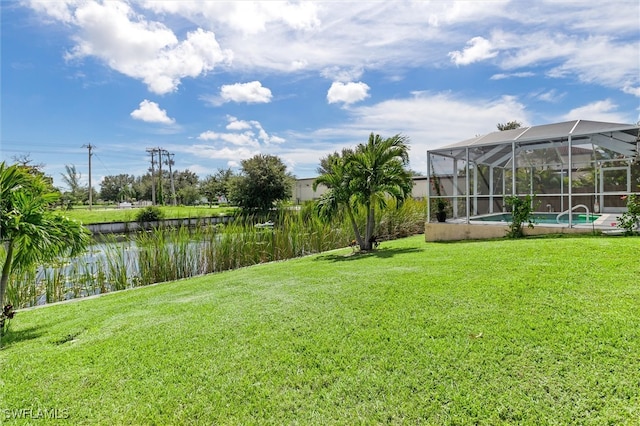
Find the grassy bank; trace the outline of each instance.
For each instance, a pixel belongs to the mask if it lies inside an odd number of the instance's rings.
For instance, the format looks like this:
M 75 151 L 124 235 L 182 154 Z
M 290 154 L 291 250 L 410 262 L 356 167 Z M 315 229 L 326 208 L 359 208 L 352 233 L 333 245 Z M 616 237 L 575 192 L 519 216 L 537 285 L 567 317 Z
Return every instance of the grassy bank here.
M 1 373 L 0 415 L 8 418 L 21 409 L 59 410 L 60 424 L 380 424 L 633 424 L 640 417 L 640 331 L 637 238 L 566 238 L 427 244 L 421 236 L 384 243 L 376 254 L 354 255 L 347 249 L 107 295 L 98 298 L 18 312 L 0 355 Z
M 61 210 L 60 213 L 77 220 L 85 224 L 119 222 L 131 222 L 136 220 L 136 215 L 142 208 L 119 209 L 117 208 L 102 208 L 97 206 L 90 210 L 83 208 L 79 208 L 68 210 Z M 159 206 L 158 208 L 163 212 L 164 218 L 168 219 L 175 218 L 191 218 L 215 216 L 222 214 L 232 214 L 236 208 L 228 207 L 211 207 L 205 206 L 201 207 L 183 206 Z

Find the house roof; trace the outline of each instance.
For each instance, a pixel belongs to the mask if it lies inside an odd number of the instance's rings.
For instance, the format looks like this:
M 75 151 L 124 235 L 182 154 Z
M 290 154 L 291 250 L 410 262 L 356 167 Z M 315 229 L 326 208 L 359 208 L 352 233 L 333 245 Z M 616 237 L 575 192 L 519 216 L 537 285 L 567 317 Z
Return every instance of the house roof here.
M 477 146 L 510 144 L 514 142 L 527 143 L 547 142 L 568 140 L 570 134 L 573 140 L 588 139 L 595 135 L 600 135 L 620 141 L 629 143 L 636 142 L 640 126 L 631 124 L 613 123 L 582 120 L 574 120 L 565 122 L 542 125 L 495 132 L 469 139 L 442 147 L 432 151 L 456 149 Z
M 590 121 L 584 120 L 570 121 L 494 132 L 428 151 L 427 154 L 461 160 L 467 159 L 478 164 L 483 164 L 499 167 L 506 167 L 511 163 L 514 156 L 527 155 L 538 150 L 552 150 L 556 155 L 552 163 L 567 163 L 561 157 L 566 156 L 569 151 L 568 139 L 571 139 L 571 153 L 575 155 L 584 153 L 577 150 L 582 148 L 593 153 L 596 146 L 600 149 L 605 149 L 623 158 L 640 158 L 639 125 Z

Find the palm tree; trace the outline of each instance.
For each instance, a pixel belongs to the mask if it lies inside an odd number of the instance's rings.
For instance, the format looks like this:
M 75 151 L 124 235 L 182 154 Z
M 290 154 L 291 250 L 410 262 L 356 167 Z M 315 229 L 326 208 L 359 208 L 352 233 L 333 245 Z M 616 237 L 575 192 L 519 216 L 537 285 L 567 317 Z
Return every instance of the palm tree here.
M 343 150 L 343 154 L 334 153 L 326 157 L 321 160 L 321 166 L 318 170 L 321 174 L 313 183 L 314 192 L 321 183 L 329 189 L 321 197 L 316 206 L 319 216 L 324 219 L 330 219 L 334 217 L 343 209 L 347 214 L 354 231 L 357 243 L 361 248 L 364 244 L 355 218 L 353 203 L 354 200 L 353 193 L 350 187 L 350 177 L 347 164 L 350 155 L 353 155 L 353 151 Z
M 27 267 L 34 264 L 46 262 L 65 255 L 76 255 L 85 249 L 89 241 L 89 234 L 80 223 L 54 213 L 50 209 L 51 205 L 57 201 L 60 195 L 58 192 L 52 192 L 48 189 L 46 180 L 42 177 L 30 174 L 17 165 L 7 166 L 4 161 L 0 165 L 0 240 L 4 246 L 0 282 L 0 307 L 4 306 L 8 280 L 12 270 Z
M 375 213 L 376 207 L 385 208 L 388 197 L 394 198 L 400 204 L 410 196 L 413 185 L 411 175 L 405 168 L 409 161 L 408 153 L 409 149 L 407 137 L 398 134 L 390 138 L 383 139 L 378 135 L 371 133 L 367 144 L 360 144 L 348 161 L 351 178 L 350 186 L 357 202 L 365 208 L 367 216 L 364 245 L 359 246 L 364 250 L 370 250 L 375 242 L 374 230 L 375 226 Z
M 77 171 L 76 166 L 72 164 L 73 165 L 65 165 L 65 173 L 61 173 L 61 177 L 63 181 L 69 188 L 69 193 L 72 202 L 83 202 L 88 196 L 88 190 L 80 184 L 81 174 Z
M 329 188 L 316 205 L 319 213 L 326 217 L 334 217 L 342 208 L 347 213 L 353 227 L 357 242 L 362 250 L 370 250 L 375 242 L 375 207 L 385 208 L 388 197 L 396 198 L 398 207 L 410 194 L 413 186 L 411 174 L 405 167 L 408 163 L 408 139 L 400 135 L 385 139 L 371 133 L 367 144 L 361 144 L 354 150 L 343 150 L 342 155 L 335 153 L 321 160 L 320 176 L 314 181 L 314 191 L 320 182 Z M 360 206 L 365 208 L 366 216 L 365 238 L 362 238 L 353 213 Z

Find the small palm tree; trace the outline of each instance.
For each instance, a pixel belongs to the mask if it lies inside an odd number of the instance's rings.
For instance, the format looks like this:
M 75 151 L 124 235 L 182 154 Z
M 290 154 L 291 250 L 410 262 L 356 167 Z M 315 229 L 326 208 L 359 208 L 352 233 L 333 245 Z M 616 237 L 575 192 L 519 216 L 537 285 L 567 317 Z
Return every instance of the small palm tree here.
M 371 133 L 367 144 L 360 144 L 356 149 L 354 155 L 350 157 L 349 161 L 352 177 L 351 187 L 358 203 L 365 208 L 367 216 L 364 245 L 360 247 L 365 250 L 370 250 L 375 242 L 375 215 L 376 207 L 385 208 L 388 197 L 394 198 L 399 206 L 410 196 L 413 184 L 410 172 L 405 169 L 409 162 L 408 151 L 409 151 L 408 138 L 399 134 L 387 139 L 383 139 L 378 135 Z
M 358 244 L 362 250 L 370 250 L 375 243 L 375 213 L 376 207 L 384 208 L 389 197 L 396 199 L 398 207 L 410 195 L 413 185 L 411 175 L 405 168 L 408 164 L 408 139 L 400 135 L 385 139 L 371 133 L 367 144 L 360 144 L 354 151 L 348 150 L 343 151 L 342 155 L 335 153 L 322 160 L 321 174 L 314 183 L 314 191 L 319 183 L 326 185 L 328 190 L 317 203 L 318 212 L 327 217 L 333 217 L 342 209 L 348 213 Z M 362 206 L 366 212 L 365 234 L 363 239 L 354 216 L 354 210 Z
M 85 249 L 90 239 L 87 231 L 80 223 L 54 213 L 50 209 L 60 196 L 58 192 L 50 192 L 43 177 L 31 174 L 17 165 L 7 166 L 3 161 L 0 165 L 0 240 L 3 245 L 2 271 L 0 278 L 0 307 L 4 306 L 8 280 L 12 270 L 46 262 L 65 255 L 76 255 Z

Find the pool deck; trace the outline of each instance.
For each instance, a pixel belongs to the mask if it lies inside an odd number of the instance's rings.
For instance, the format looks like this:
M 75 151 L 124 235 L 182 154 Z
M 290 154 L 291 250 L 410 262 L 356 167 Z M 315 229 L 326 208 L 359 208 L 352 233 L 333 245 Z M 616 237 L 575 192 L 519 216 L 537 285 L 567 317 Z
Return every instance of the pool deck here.
M 471 220 L 467 224 L 465 219 L 450 219 L 443 223 L 431 222 L 425 224 L 425 240 L 429 242 L 440 241 L 470 240 L 498 238 L 504 237 L 508 230 L 508 223 L 504 221 L 477 221 Z M 620 234 L 621 230 L 617 226 L 619 214 L 603 213 L 598 219 L 591 223 L 574 224 L 571 228 L 566 224 L 534 224 L 534 228 L 523 227 L 525 235 L 564 234 L 587 233 L 597 232 L 614 235 Z

